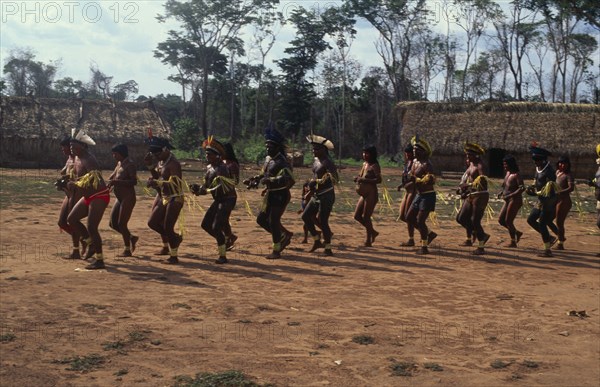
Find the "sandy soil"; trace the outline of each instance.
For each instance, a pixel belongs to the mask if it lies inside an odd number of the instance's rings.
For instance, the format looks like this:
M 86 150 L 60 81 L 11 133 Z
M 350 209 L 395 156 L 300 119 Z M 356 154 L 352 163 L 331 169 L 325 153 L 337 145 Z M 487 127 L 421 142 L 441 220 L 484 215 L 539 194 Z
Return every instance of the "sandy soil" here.
M 159 263 L 160 238 L 145 226 L 153 198 L 140 197 L 129 227 L 141 238 L 134 258 L 116 258 L 122 247 L 120 236 L 109 229 L 106 215 L 100 229 L 105 243 L 107 270 L 84 271 L 85 262 L 64 260 L 69 251 L 70 238 L 55 227 L 61 193 L 6 202 L 20 193 L 8 190 L 7 180 L 51 181 L 55 171 L 3 171 L 1 223 L 0 292 L 0 385 L 10 386 L 174 385 L 176 376 L 237 369 L 260 384 L 362 386 L 413 385 L 506 385 L 597 386 L 600 379 L 600 257 L 600 235 L 595 227 L 595 213 L 569 215 L 566 248 L 551 258 L 537 257 L 541 240 L 520 215 L 516 226 L 526 233 L 518 250 L 505 248 L 508 234 L 493 219 L 484 228 L 493 234 L 484 257 L 475 257 L 459 245 L 465 234 L 450 216 L 451 204 L 440 206 L 439 224 L 432 226 L 439 235 L 427 257 L 416 255 L 412 249 L 398 247 L 407 236 L 405 224 L 396 222 L 397 215 L 383 205 L 375 217 L 376 228 L 381 234 L 372 248 L 362 247 L 364 232 L 352 218 L 349 205 L 357 200 L 349 185 L 338 196 L 338 205 L 331 221 L 334 237 L 334 257 L 308 253 L 308 245 L 301 244 L 302 224 L 297 214 L 300 183 L 283 222 L 297 234 L 281 260 L 265 260 L 271 240 L 244 209 L 244 199 L 255 209 L 260 199 L 258 191 L 244 191 L 231 220 L 236 234 L 240 236 L 235 250 L 228 254 L 230 265 L 215 265 L 216 244 L 200 227 L 201 211 L 185 211 L 186 236 L 180 250 L 180 266 L 167 266 Z M 91 358 L 94 353 L 99 364 L 88 371 L 70 371 L 75 356 Z M 388 187 L 396 187 L 399 171 L 387 170 Z M 571 311 L 585 311 L 589 317 L 568 316 Z M 342 174 L 348 179 L 358 171 L 347 168 Z M 580 190 L 591 207 L 589 188 Z M 199 203 L 206 209 L 210 199 L 201 197 Z M 410 376 L 394 375 L 404 368 Z

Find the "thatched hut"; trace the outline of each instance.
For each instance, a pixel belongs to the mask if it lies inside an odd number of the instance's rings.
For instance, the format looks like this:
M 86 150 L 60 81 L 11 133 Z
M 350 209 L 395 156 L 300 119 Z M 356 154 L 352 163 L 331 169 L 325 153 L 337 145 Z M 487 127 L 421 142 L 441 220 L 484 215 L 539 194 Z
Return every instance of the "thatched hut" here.
M 503 176 L 502 159 L 508 152 L 517 158 L 522 173 L 528 177 L 533 176 L 534 167 L 527 149 L 533 141 L 552 152 L 554 157 L 549 160 L 554 164 L 559 155 L 566 154 L 570 157 L 575 176 L 579 178 L 588 178 L 593 175 L 597 168 L 595 161 L 595 146 L 600 140 L 600 105 L 516 102 L 504 103 L 493 102 L 485 103 L 448 103 L 404 102 L 397 106 L 402 121 L 401 136 L 402 145 L 408 143 L 411 137 L 418 133 L 431 144 L 434 150 L 432 160 L 438 172 L 445 171 L 465 171 L 463 147 L 465 141 L 475 142 L 487 149 L 486 160 L 490 176 L 499 177 Z
M 84 129 L 98 144 L 90 148 L 103 168 L 113 168 L 115 163 L 110 150 L 115 143 L 124 143 L 129 146 L 130 157 L 140 165 L 145 153 L 144 140 L 147 136 L 148 128 L 152 128 L 154 134 L 158 136 L 169 136 L 171 129 L 151 101 L 139 103 L 129 102 L 114 102 L 110 100 L 52 99 L 36 99 L 28 97 L 3 97 L 0 102 L 0 165 L 7 167 L 38 168 L 58 168 L 63 166 L 65 161 L 59 145 L 63 136 L 71 133 L 71 129 L 75 127 Z

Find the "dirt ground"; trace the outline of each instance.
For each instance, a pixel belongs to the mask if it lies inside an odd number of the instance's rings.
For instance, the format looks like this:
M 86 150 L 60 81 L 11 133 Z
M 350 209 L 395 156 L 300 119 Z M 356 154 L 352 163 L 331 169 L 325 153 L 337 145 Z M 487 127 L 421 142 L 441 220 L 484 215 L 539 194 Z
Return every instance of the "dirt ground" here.
M 244 207 L 258 208 L 260 192 L 242 190 L 231 222 L 239 239 L 227 265 L 215 265 L 216 244 L 199 226 L 203 215 L 199 209 L 185 209 L 186 234 L 179 250 L 181 264 L 173 267 L 159 263 L 160 238 L 145 226 L 153 199 L 141 191 L 129 228 L 141 239 L 133 258 L 117 258 L 123 246 L 119 235 L 108 228 L 108 211 L 101 224 L 107 270 L 84 271 L 85 262 L 64 260 L 69 253 L 70 239 L 55 226 L 62 195 L 51 187 L 57 171 L 1 171 L 0 330 L 0 386 L 96 386 L 111 385 L 174 386 L 178 376 L 239 370 L 258 384 L 359 386 L 420 385 L 492 386 L 499 385 L 597 386 L 600 379 L 600 259 L 595 256 L 600 249 L 591 190 L 581 184 L 578 188 L 584 211 L 580 214 L 574 208 L 567 221 L 566 249 L 549 258 L 537 257 L 542 241 L 520 215 L 515 223 L 525 234 L 518 249 L 507 249 L 508 234 L 493 218 L 483 225 L 492 236 L 485 257 L 475 257 L 457 245 L 464 240 L 464 231 L 452 218 L 453 200 L 438 203 L 438 220 L 432 227 L 439 235 L 427 257 L 416 255 L 413 248 L 400 248 L 407 235 L 405 224 L 396 221 L 399 196 L 392 188 L 398 184 L 399 170 L 383 170 L 393 201 L 391 209 L 382 201 L 373 221 L 380 235 L 372 248 L 362 247 L 365 232 L 352 218 L 352 206 L 357 200 L 350 183 L 343 184 L 332 219 L 334 257 L 306 252 L 309 246 L 301 243 L 302 226 L 298 211 L 301 180 L 309 170 L 297 170 L 299 179 L 283 223 L 296 233 L 282 260 L 265 260 L 271 242 L 268 234 L 257 226 Z M 359 171 L 355 167 L 341 171 L 347 182 Z M 440 190 L 449 194 L 456 181 L 443 181 Z M 184 177 L 189 180 L 201 173 L 187 167 Z M 198 203 L 206 209 L 211 200 L 203 196 Z M 584 311 L 588 317 L 567 315 L 571 311 Z

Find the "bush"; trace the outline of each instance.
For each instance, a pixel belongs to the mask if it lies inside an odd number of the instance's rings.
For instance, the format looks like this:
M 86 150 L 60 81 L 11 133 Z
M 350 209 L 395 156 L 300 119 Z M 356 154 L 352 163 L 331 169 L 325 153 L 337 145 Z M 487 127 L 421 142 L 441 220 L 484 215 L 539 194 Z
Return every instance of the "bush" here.
M 252 163 L 261 164 L 264 160 L 266 156 L 265 140 L 263 136 L 255 134 L 247 138 L 238 140 L 234 144 L 234 149 L 237 157 L 240 162 Z
M 174 129 L 172 137 L 173 145 L 179 150 L 189 152 L 197 152 L 201 144 L 200 130 L 195 121 L 190 118 L 181 118 L 174 121 Z

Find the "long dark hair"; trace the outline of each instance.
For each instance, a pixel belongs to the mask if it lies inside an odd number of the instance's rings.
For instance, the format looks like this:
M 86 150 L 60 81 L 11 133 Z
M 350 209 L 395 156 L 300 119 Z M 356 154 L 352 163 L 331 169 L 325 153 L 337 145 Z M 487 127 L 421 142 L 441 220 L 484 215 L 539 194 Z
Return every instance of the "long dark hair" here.
M 225 152 L 225 159 L 229 161 L 233 161 L 238 164 L 240 163 L 236 157 L 234 149 L 231 143 L 226 143 L 224 144 Z
M 377 160 L 378 155 L 377 150 L 375 146 L 371 145 L 372 146 L 365 146 L 362 150 L 363 152 L 368 153 L 371 157 L 370 156 L 370 161 L 371 163 L 375 163 L 379 162 Z
M 570 159 L 567 155 L 564 155 L 560 156 L 557 162 L 556 167 L 558 170 L 558 164 L 561 163 L 565 164 L 565 168 L 564 172 L 566 173 L 570 173 L 571 171 L 571 164 Z
M 509 172 L 519 172 L 519 168 L 515 157 L 509 154 L 503 158 L 503 161 L 507 164 Z

